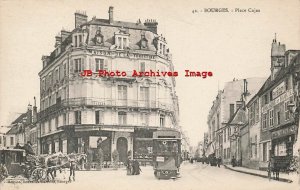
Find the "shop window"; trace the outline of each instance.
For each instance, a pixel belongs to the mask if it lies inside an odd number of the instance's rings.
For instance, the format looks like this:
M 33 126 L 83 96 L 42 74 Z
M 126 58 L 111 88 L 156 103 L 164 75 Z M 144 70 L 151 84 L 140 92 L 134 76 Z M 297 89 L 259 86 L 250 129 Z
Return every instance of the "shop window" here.
M 264 162 L 268 161 L 267 156 L 268 148 L 267 143 L 263 143 L 263 160 Z
M 274 154 L 276 156 L 286 156 L 287 154 L 287 150 L 286 143 L 284 142 L 280 143 L 275 145 Z

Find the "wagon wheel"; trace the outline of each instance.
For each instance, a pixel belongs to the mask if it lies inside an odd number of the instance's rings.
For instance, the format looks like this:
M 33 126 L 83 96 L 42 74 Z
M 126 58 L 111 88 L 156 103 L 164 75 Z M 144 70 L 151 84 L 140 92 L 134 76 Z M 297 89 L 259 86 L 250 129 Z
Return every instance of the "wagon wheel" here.
M 31 175 L 31 179 L 35 181 L 39 182 L 43 180 L 45 180 L 46 176 L 46 171 L 44 169 L 40 168 L 36 168 L 32 173 Z

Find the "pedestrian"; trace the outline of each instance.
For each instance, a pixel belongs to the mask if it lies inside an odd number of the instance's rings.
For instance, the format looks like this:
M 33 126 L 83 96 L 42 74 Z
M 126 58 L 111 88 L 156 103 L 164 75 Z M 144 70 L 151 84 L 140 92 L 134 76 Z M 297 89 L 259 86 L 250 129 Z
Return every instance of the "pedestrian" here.
M 217 160 L 217 164 L 219 168 L 220 168 L 220 167 L 222 160 L 220 156 L 219 157 Z
M 117 170 L 118 169 L 119 155 L 118 151 L 115 149 L 112 154 L 113 162 L 114 169 Z
M 139 175 L 141 171 L 139 163 L 137 160 L 133 160 L 133 175 Z
M 87 170 L 90 170 L 91 169 L 91 165 L 93 161 L 93 157 L 94 151 L 89 147 L 87 150 Z
M 102 140 L 100 137 L 97 142 L 97 151 L 96 155 L 97 153 L 98 168 L 100 170 L 102 170 L 102 166 L 104 161 L 104 153 L 101 147 Z
M 72 178 L 73 176 L 73 180 L 74 182 L 75 180 L 75 174 L 76 164 L 75 159 L 71 158 L 73 159 L 70 159 L 70 169 L 69 182 L 71 182 L 72 180 L 71 176 Z
M 126 167 L 127 171 L 127 175 L 133 175 L 133 164 L 131 160 L 128 160 L 127 163 Z
M 298 148 L 298 169 L 297 167 L 298 171 L 298 174 L 299 178 L 298 183 L 300 186 L 300 148 Z
M 2 182 L 7 176 L 8 178 L 8 171 L 5 165 L 6 164 L 2 164 L 0 161 L 0 182 Z
M 234 167 L 236 166 L 236 160 L 234 156 L 232 156 L 231 164 L 233 168 Z

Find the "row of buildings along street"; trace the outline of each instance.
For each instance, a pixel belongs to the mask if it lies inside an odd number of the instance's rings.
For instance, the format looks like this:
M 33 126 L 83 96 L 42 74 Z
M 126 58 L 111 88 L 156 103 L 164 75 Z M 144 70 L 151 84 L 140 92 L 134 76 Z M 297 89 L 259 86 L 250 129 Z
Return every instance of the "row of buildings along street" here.
M 286 50 L 286 46 L 277 41 L 276 36 L 271 45 L 270 74 L 268 78 L 259 78 L 235 79 L 225 84 L 224 89 L 219 90 L 209 112 L 207 121 L 208 127 L 208 132 L 204 134 L 204 140 L 201 144 L 201 156 L 212 158 L 221 158 L 224 164 L 231 164 L 233 158 L 236 160 L 236 165 L 254 169 L 267 170 L 269 161 L 273 157 L 281 170 L 294 170 L 297 162 L 295 159 L 298 154 L 298 147 L 299 114 L 300 100 L 299 95 L 300 83 L 300 50 Z
M 33 106 L 29 104 L 26 113 L 21 114 L 9 127 L 8 131 L 1 133 L 0 140 L 0 146 L 4 147 L 13 148 L 18 144 L 22 146 L 29 140 L 36 154 L 51 154 L 57 152 L 68 153 L 85 153 L 89 150 L 95 150 L 100 139 L 105 161 L 110 161 L 113 150 L 118 150 L 120 162 L 125 162 L 129 155 L 133 158 L 141 161 L 152 162 L 152 134 L 159 128 L 171 128 L 182 132 L 183 142 L 183 152 L 189 148 L 188 141 L 179 124 L 179 113 L 178 98 L 176 94 L 174 77 L 133 77 L 129 76 L 111 77 L 107 76 L 97 77 L 84 77 L 79 74 L 86 70 L 90 70 L 96 75 L 99 70 L 132 72 L 134 70 L 143 72 L 148 70 L 173 71 L 174 67 L 165 37 L 157 34 L 157 21 L 148 18 L 143 24 L 140 19 L 133 23 L 114 20 L 114 12 L 113 7 L 109 7 L 108 14 L 108 19 L 100 19 L 93 17 L 90 21 L 85 12 L 76 11 L 75 16 L 75 28 L 71 31 L 61 30 L 59 35 L 55 36 L 55 49 L 48 55 L 42 56 L 42 69 L 38 74 L 40 81 L 40 109 L 38 113 L 35 97 Z

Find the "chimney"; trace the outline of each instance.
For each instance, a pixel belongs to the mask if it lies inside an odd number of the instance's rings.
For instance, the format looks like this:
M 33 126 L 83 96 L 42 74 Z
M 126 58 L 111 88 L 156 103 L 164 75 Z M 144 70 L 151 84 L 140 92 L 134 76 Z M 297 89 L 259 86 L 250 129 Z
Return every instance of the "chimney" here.
M 55 48 L 59 46 L 60 44 L 61 46 L 62 39 L 58 34 L 55 38 L 55 42 L 56 40 L 55 44 Z
M 37 110 L 36 101 L 36 97 L 34 97 L 34 103 L 33 112 L 32 121 L 33 123 L 37 122 Z
M 109 12 L 109 23 L 112 24 L 113 24 L 114 20 L 113 19 L 113 8 L 115 7 L 111 6 L 109 8 L 108 14 Z
M 72 33 L 70 32 L 69 32 L 63 29 L 62 31 L 61 29 L 61 42 L 62 42 Z
M 27 119 L 26 124 L 31 124 L 32 122 L 32 106 L 29 102 L 27 112 Z
M 157 34 L 157 28 L 158 22 L 157 24 L 156 20 L 152 19 L 147 19 L 144 24 L 149 30 L 156 34 Z
M 83 24 L 87 22 L 87 16 L 85 12 L 76 11 L 75 16 L 75 28 L 77 28 L 81 26 Z

